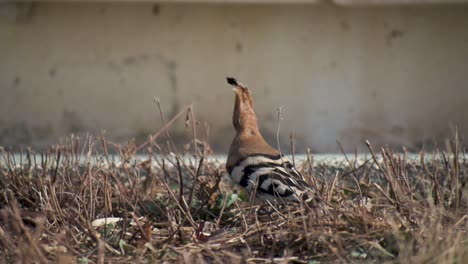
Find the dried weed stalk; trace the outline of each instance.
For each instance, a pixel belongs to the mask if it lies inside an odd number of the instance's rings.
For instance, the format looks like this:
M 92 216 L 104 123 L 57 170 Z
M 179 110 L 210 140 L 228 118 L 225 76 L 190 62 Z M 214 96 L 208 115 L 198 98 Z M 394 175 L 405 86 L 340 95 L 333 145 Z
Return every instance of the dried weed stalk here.
M 17 155 L 1 148 L 0 179 L 0 255 L 4 262 L 116 263 L 203 262 L 253 263 L 274 262 L 286 263 L 335 262 L 468 263 L 467 210 L 467 179 L 468 167 L 457 132 L 448 150 L 435 152 L 428 159 L 426 153 L 421 152 L 419 161 L 409 160 L 406 153 L 397 154 L 387 147 L 376 151 L 368 141 L 370 158 L 359 165 L 356 152 L 354 159 L 346 156 L 346 164 L 340 167 L 324 164 L 315 164 L 310 152 L 302 166 L 304 173 L 323 201 L 317 208 L 308 208 L 303 205 L 282 205 L 251 203 L 244 193 L 233 190 L 226 179 L 223 164 L 212 158 L 208 144 L 198 138 L 197 123 L 190 105 L 166 123 L 159 101 L 155 100 L 163 121 L 163 128 L 138 147 L 132 141 L 124 146 L 110 142 L 104 136 L 79 138 L 75 135 L 39 154 L 28 148 Z M 185 148 L 180 152 L 172 142 L 169 127 L 185 114 L 190 136 Z

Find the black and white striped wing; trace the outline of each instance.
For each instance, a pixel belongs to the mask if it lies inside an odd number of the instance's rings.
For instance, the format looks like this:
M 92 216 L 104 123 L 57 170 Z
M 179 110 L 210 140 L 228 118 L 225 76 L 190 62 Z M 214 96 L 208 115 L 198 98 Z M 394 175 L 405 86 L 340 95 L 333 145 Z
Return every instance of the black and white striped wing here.
M 306 200 L 309 196 L 305 193 L 311 189 L 302 176 L 287 159 L 281 156 L 270 156 L 258 154 L 252 155 L 240 161 L 229 172 L 233 181 L 244 187 L 249 192 L 256 192 L 257 197 L 264 200 L 276 200 L 281 199 L 298 202 L 302 200 Z

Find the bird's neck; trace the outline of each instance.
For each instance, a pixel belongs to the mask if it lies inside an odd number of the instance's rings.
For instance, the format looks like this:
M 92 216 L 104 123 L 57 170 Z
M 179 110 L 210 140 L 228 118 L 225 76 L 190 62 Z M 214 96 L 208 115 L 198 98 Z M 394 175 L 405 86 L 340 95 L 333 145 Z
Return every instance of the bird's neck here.
M 261 137 L 260 131 L 259 130 L 257 121 L 254 115 L 250 115 L 252 116 L 241 116 L 241 120 L 239 120 L 239 122 L 236 127 L 236 133 L 238 136 L 247 137 Z

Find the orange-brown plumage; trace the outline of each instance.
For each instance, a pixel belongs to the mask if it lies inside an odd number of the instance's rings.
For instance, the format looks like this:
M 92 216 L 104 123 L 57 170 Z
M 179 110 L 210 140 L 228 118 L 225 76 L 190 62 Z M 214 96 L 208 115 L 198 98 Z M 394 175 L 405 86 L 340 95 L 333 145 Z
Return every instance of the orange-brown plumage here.
M 236 83 L 237 85 L 233 87 L 235 94 L 235 100 L 233 116 L 233 124 L 236 130 L 236 134 L 231 144 L 226 166 L 229 170 L 238 162 L 251 155 L 260 154 L 264 154 L 274 156 L 280 155 L 280 152 L 269 145 L 262 136 L 258 128 L 258 122 L 253 107 L 253 98 L 248 88 L 241 84 Z
M 230 175 L 232 181 L 240 185 L 250 192 L 254 192 L 256 197 L 265 200 L 275 200 L 280 199 L 284 201 L 291 201 L 298 202 L 309 199 L 307 194 L 310 190 L 309 186 L 301 175 L 287 159 L 283 157 L 279 151 L 268 144 L 262 136 L 258 128 L 258 124 L 253 105 L 253 98 L 248 88 L 242 84 L 238 83 L 234 78 L 227 78 L 228 83 L 234 86 L 235 98 L 233 117 L 233 124 L 236 130 L 236 134 L 231 144 L 226 165 L 226 168 Z

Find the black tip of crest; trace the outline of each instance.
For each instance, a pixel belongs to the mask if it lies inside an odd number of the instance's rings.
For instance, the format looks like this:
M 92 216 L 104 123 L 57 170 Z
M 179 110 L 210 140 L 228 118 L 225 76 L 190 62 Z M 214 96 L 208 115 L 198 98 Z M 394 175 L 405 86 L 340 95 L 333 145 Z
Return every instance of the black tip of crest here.
M 236 79 L 231 77 L 227 77 L 226 79 L 227 79 L 228 84 L 235 86 L 239 85 L 238 84 L 238 83 Z

